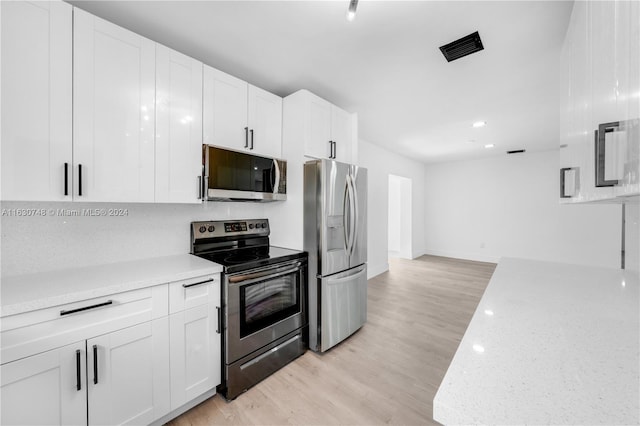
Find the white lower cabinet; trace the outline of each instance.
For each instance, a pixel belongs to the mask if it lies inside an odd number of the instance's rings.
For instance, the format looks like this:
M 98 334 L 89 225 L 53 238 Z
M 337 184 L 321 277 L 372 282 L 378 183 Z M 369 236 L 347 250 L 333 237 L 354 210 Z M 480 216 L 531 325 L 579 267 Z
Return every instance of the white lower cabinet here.
M 221 381 L 221 376 L 220 307 L 220 280 L 218 275 L 214 277 L 203 277 L 188 281 L 171 283 L 169 288 L 170 296 L 170 312 L 178 311 L 170 315 L 170 335 L 171 409 L 175 410 L 196 397 L 216 387 Z
M 194 399 L 208 392 L 212 395 L 221 378 L 220 299 L 220 274 L 212 274 L 193 278 L 4 317 L 0 321 L 1 358 L 4 364 L 0 365 L 0 425 L 144 425 L 167 420 L 196 404 Z
M 90 425 L 107 425 L 148 424 L 170 412 L 169 370 L 168 372 L 169 358 L 168 316 L 156 320 L 87 340 L 88 420 Z
M 5 364 L 0 367 L 2 379 L 1 398 L 2 408 L 1 423 L 8 425 L 57 425 L 80 424 L 107 424 L 111 425 L 148 424 L 170 412 L 169 373 L 167 369 L 169 362 L 168 316 L 144 323 Z
M 1 408 L 0 423 L 4 425 L 39 425 L 86 424 L 87 418 L 85 340 L 73 344 L 18 360 L 0 366 L 1 385 L 0 390 Z

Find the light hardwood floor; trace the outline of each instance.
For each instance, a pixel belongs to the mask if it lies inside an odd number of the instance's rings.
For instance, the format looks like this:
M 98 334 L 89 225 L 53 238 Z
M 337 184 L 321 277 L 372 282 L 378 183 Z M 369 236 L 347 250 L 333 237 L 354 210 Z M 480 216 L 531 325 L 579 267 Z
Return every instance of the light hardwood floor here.
M 423 256 L 415 260 L 391 259 L 390 271 L 369 280 L 368 320 L 362 329 L 336 347 L 321 355 L 310 351 L 229 403 L 217 395 L 170 422 L 170 426 L 203 425 L 313 425 L 344 424 L 360 425 L 391 424 L 423 425 L 435 423 L 432 418 L 432 400 L 495 268 L 495 264 L 431 256 Z

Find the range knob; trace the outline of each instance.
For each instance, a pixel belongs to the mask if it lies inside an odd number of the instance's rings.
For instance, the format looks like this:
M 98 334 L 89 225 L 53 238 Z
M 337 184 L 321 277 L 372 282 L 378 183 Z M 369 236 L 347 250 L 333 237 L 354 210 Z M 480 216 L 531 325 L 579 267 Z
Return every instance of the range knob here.
M 267 226 L 267 224 L 266 223 L 262 223 L 261 226 L 262 228 L 266 228 Z
M 254 224 L 252 223 L 249 224 L 249 229 L 253 229 L 254 228 Z
M 199 231 L 200 233 L 204 233 L 208 230 L 207 229 L 204 225 L 199 227 Z
M 208 230 L 210 232 L 214 232 L 215 228 L 213 225 L 209 225 Z

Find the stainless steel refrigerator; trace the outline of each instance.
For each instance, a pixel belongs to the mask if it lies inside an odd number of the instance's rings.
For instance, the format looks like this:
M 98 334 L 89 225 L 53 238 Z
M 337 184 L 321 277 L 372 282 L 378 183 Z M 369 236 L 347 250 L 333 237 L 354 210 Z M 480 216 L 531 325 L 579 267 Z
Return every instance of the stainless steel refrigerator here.
M 304 165 L 304 248 L 309 254 L 309 346 L 313 351 L 324 352 L 357 331 L 365 322 L 367 315 L 367 169 L 331 160 L 313 160 Z

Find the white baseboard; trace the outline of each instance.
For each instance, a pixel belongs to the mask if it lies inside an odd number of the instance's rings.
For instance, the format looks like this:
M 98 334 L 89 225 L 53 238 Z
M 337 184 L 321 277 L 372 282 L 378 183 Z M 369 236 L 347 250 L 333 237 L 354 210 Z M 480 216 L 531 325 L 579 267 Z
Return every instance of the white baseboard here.
M 389 270 L 389 264 L 386 262 L 375 265 L 371 264 L 367 264 L 367 279 L 370 279 Z
M 486 255 L 478 253 L 468 253 L 452 252 L 439 250 L 429 249 L 424 250 L 424 254 L 436 256 L 450 257 L 453 258 L 469 260 L 483 262 L 498 263 L 501 257 L 499 256 Z

